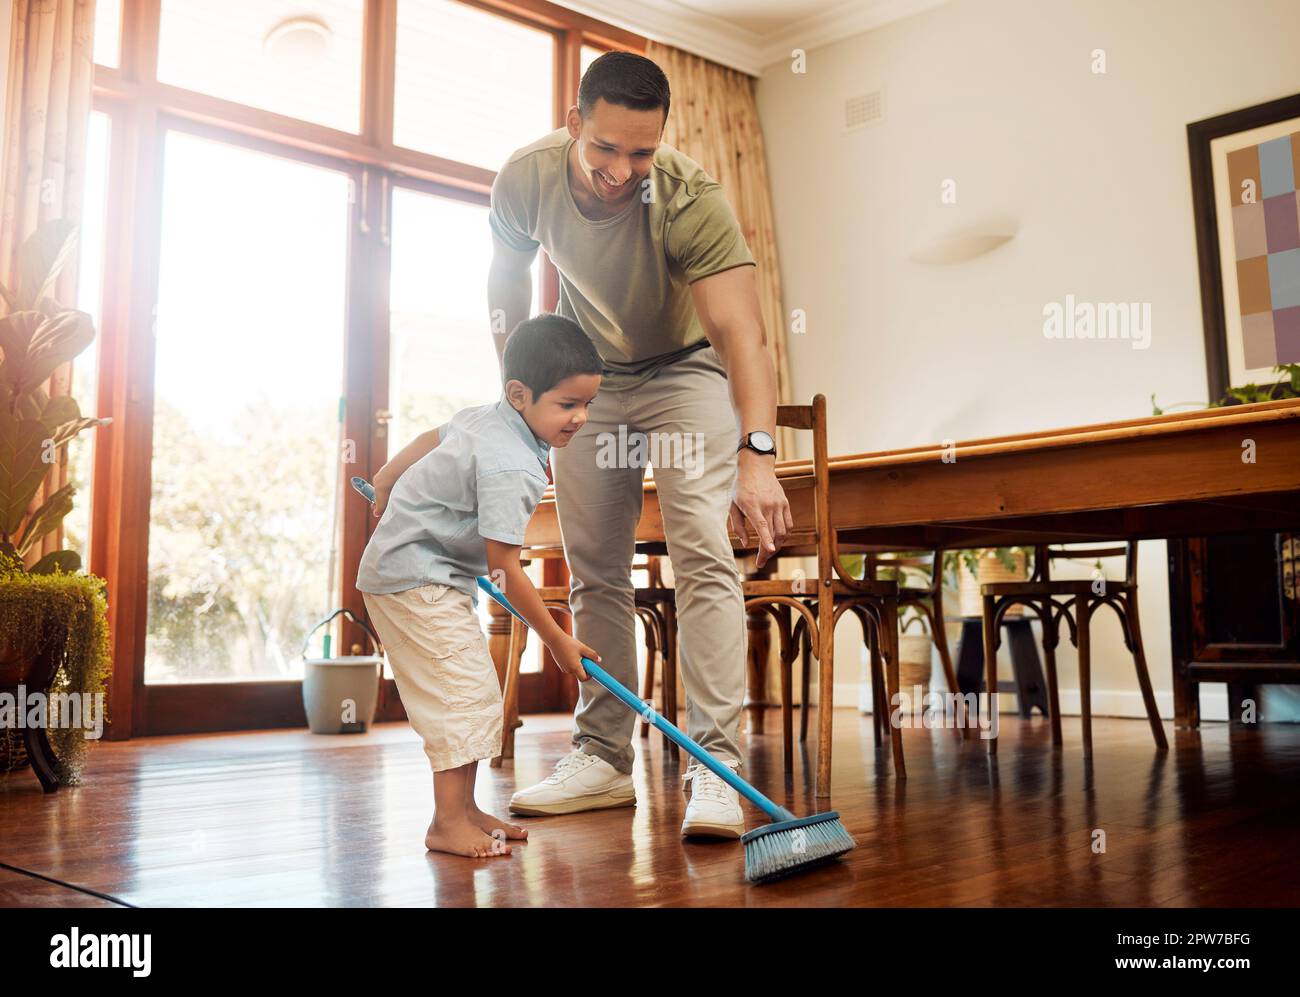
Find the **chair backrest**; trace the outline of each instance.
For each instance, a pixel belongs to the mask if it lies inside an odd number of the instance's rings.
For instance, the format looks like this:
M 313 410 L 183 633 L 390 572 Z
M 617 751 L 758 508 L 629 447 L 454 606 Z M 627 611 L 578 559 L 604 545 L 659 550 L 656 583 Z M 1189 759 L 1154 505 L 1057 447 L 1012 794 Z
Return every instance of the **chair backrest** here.
M 935 549 L 923 554 L 909 554 L 898 552 L 896 548 L 881 547 L 864 551 L 864 578 L 876 578 L 878 569 L 885 567 L 910 568 L 928 578 L 926 586 L 909 585 L 900 575 L 899 584 L 900 588 L 916 588 L 923 587 L 932 594 L 941 589 L 943 553 L 941 549 Z
M 811 431 L 813 439 L 813 531 L 818 553 L 818 579 L 827 579 L 839 571 L 838 559 L 835 555 L 835 540 L 830 525 L 829 498 L 829 461 L 827 439 L 827 406 L 824 394 L 819 393 L 814 396 L 810 405 L 778 405 L 776 424 L 789 428 Z
M 1097 560 L 1123 556 L 1125 560 L 1124 580 L 1126 584 L 1137 584 L 1137 572 L 1138 542 L 1134 541 L 1127 541 L 1119 545 L 1092 547 L 1073 547 L 1066 545 L 1035 545 L 1035 564 L 1032 581 L 1051 581 L 1051 561 L 1057 559 L 1072 559 Z

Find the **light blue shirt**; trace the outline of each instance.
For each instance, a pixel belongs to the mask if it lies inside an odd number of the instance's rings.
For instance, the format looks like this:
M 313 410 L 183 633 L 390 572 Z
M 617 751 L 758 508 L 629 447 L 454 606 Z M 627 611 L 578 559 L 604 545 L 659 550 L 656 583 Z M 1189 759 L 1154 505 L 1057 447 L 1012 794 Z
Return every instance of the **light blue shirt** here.
M 391 491 L 389 502 L 362 555 L 355 587 L 369 593 L 395 593 L 431 583 L 446 584 L 469 594 L 478 606 L 477 576 L 487 574 L 485 539 L 522 545 L 526 527 L 548 484 L 549 445 L 538 438 L 503 393 L 497 402 L 463 409 L 438 429 L 440 444 L 405 471 Z

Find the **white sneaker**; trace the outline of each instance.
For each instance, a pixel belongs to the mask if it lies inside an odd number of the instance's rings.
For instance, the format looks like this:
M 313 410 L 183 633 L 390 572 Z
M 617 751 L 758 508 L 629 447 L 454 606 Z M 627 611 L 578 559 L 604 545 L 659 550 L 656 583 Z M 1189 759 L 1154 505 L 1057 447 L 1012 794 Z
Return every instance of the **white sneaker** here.
M 682 836 L 702 836 L 733 839 L 740 838 L 746 830 L 738 792 L 707 767 L 697 762 L 691 762 L 683 776 L 683 781 L 692 783 L 692 793 L 681 829 Z M 738 762 L 726 760 L 721 762 L 735 772 L 738 768 Z
M 634 806 L 636 802 L 631 775 L 620 772 L 603 759 L 576 748 L 558 761 L 552 774 L 538 784 L 517 792 L 512 796 L 509 807 L 511 812 L 523 815 L 556 815 L 595 809 Z

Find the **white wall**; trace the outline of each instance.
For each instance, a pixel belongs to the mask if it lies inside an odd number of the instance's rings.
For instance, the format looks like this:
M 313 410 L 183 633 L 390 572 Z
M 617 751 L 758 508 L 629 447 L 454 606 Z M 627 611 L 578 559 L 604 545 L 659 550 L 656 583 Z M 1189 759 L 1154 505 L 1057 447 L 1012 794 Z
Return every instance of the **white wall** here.
M 782 63 L 766 69 L 757 89 L 773 193 L 786 308 L 807 310 L 807 334 L 789 337 L 795 399 L 827 393 L 833 454 L 1149 415 L 1151 393 L 1163 404 L 1205 399 L 1207 393 L 1185 126 L 1193 121 L 1300 91 L 1300 1 L 1268 0 L 955 0 L 929 12 L 808 52 L 805 75 Z M 1151 348 L 1140 352 L 1124 341 L 1046 340 L 1042 308 L 1069 293 L 1081 300 L 1151 303 Z M 1153 541 L 1142 546 L 1142 623 L 1154 683 L 1165 714 L 1172 716 L 1165 544 Z M 1119 715 L 1142 714 L 1132 667 L 1110 613 L 1095 629 L 1094 711 Z M 968 263 L 942 267 L 910 263 L 907 254 L 933 237 L 999 216 L 1018 218 L 1021 232 L 1013 242 Z M 844 98 L 884 87 L 886 121 L 848 134 L 840 126 Z M 1068 646 L 1060 656 L 1064 707 L 1077 702 L 1076 659 Z M 859 661 L 859 635 L 848 623 L 836 643 L 840 661 Z M 853 702 L 852 669 L 838 669 L 837 703 Z M 941 183 L 957 181 L 957 204 L 941 204 Z M 1092 73 L 1093 49 L 1105 49 L 1106 74 Z M 1222 715 L 1222 696 L 1206 696 L 1206 716 Z

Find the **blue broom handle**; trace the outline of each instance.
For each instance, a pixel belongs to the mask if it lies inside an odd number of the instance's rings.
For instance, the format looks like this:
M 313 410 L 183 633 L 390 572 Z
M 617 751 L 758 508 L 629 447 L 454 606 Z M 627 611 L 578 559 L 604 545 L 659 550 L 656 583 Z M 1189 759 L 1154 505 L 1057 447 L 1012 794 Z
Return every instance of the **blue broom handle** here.
M 653 709 L 651 705 L 639 699 L 595 662 L 584 656 L 581 661 L 588 674 L 616 696 L 631 709 L 653 724 L 662 734 L 686 750 L 698 760 L 776 821 L 793 820 L 794 814 L 776 804 L 738 776 L 727 766 L 719 762 L 687 735 Z M 527 622 L 493 583 L 486 576 L 477 576 L 478 586 L 527 626 Z

